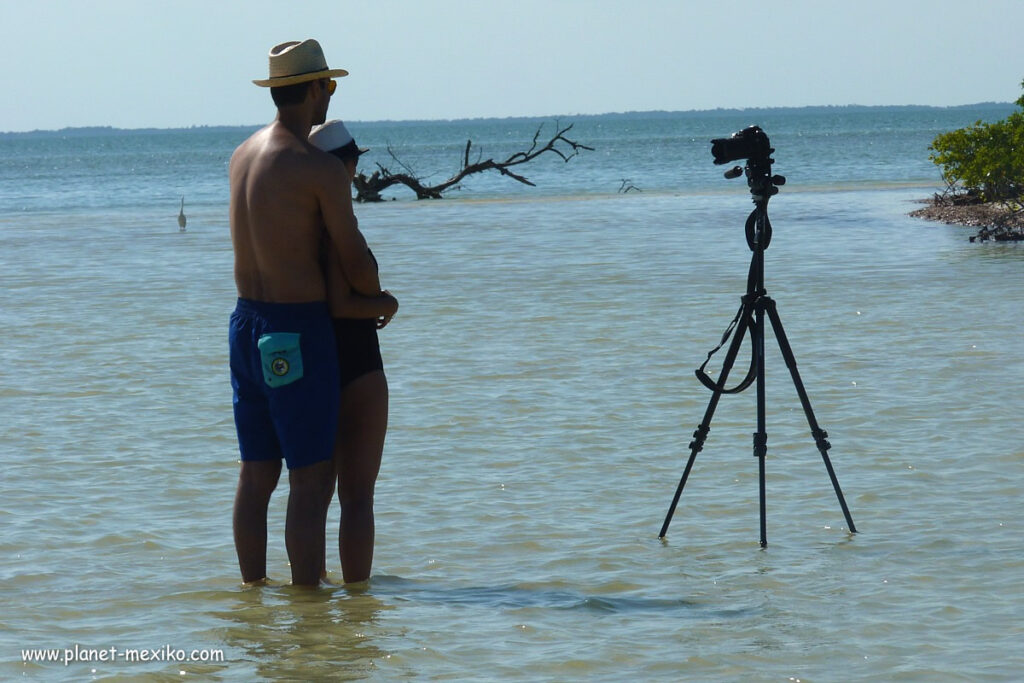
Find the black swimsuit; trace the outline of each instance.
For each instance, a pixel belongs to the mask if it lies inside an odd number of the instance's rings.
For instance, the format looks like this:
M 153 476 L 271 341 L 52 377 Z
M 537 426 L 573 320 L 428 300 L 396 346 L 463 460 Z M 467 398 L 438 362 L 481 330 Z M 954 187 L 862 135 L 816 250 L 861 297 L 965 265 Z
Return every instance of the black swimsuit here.
M 337 344 L 340 378 L 340 386 L 343 388 L 356 379 L 375 370 L 383 370 L 383 363 L 380 351 L 375 319 L 332 318 Z M 370 251 L 371 258 L 376 260 Z
M 375 319 L 334 318 L 333 323 L 337 343 L 340 378 L 340 386 L 343 388 L 358 377 L 376 370 L 384 370 L 380 351 Z

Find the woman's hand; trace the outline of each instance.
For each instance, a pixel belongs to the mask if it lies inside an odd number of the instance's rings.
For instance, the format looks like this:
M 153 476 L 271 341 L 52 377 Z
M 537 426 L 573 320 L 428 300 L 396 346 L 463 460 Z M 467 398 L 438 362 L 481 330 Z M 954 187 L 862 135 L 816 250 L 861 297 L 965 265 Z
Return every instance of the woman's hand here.
M 391 309 L 389 314 L 378 316 L 376 320 L 376 328 L 379 330 L 387 326 L 396 314 L 399 307 L 398 300 L 387 290 L 383 290 L 381 295 L 388 298 L 391 305 L 389 308 Z

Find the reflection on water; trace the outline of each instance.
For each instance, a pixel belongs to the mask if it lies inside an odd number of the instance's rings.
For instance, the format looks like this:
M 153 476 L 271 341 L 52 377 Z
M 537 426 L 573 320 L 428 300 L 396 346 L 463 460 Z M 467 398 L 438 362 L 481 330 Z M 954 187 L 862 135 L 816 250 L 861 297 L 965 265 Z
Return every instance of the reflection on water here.
M 228 645 L 239 649 L 253 662 L 260 677 L 275 679 L 293 677 L 300 671 L 302 679 L 361 680 L 374 672 L 374 662 L 388 655 L 375 642 L 382 633 L 378 618 L 381 611 L 391 609 L 366 590 L 358 591 L 327 587 L 316 590 L 287 586 L 269 586 L 243 588 L 237 595 L 237 602 L 229 608 L 211 614 L 228 623 L 221 636 Z

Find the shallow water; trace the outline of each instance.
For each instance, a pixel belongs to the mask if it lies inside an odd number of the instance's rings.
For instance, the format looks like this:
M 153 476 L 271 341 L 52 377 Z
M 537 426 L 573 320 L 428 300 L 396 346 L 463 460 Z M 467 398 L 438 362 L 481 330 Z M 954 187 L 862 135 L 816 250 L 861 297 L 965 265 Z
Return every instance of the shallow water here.
M 1024 457 L 1019 349 L 1024 251 L 1018 244 L 969 244 L 965 230 L 907 218 L 922 189 L 809 191 L 787 186 L 769 207 L 776 234 L 767 253 L 767 288 L 777 303 L 818 421 L 830 434 L 832 461 L 860 533 L 850 535 L 773 336 L 768 337 L 767 549 L 759 548 L 754 391 L 723 398 L 664 543 L 656 538 L 710 395 L 692 376 L 739 306 L 750 256 L 742 232 L 749 203 L 742 187 L 734 191 L 404 202 L 358 207 L 361 224 L 402 309 L 380 338 L 392 394 L 390 429 L 377 496 L 377 554 L 368 586 L 304 591 L 287 586 L 283 490 L 271 504 L 270 587 L 240 588 L 229 527 L 237 455 L 227 379 L 226 321 L 234 302 L 229 239 L 222 205 L 192 211 L 189 232 L 179 235 L 173 218 L 102 208 L 2 217 L 5 367 L 0 393 L 4 474 L 0 484 L 0 676 L 74 680 L 128 677 L 242 680 L 286 678 L 586 680 L 1014 680 L 1024 663 L 1021 518 Z M 217 650 L 223 662 L 23 662 L 23 648 L 74 648 Z

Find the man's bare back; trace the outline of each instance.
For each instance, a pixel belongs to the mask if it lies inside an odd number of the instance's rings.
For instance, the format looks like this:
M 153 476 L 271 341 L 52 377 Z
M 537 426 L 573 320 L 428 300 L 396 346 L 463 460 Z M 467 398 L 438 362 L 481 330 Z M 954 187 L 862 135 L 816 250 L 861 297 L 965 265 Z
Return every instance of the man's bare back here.
M 235 258 L 235 281 L 240 297 L 257 301 L 289 303 L 326 300 L 326 289 L 321 253 L 325 228 L 329 234 L 353 286 L 369 295 L 378 295 L 376 268 L 368 256 L 365 240 L 358 230 L 349 195 L 336 190 L 349 182 L 343 164 L 334 157 L 314 147 L 276 120 L 250 137 L 233 154 L 230 165 L 230 225 Z

